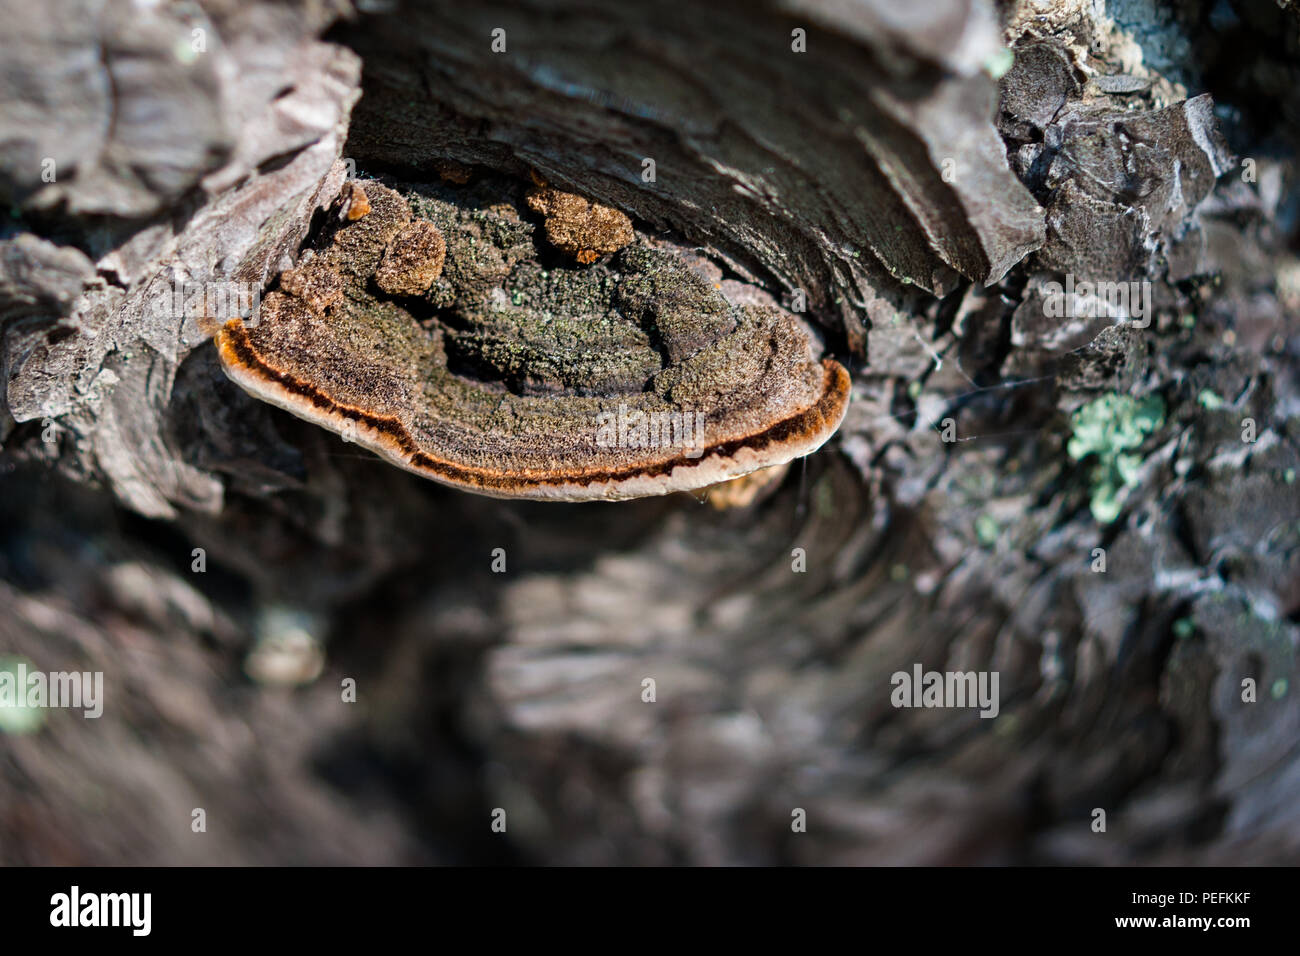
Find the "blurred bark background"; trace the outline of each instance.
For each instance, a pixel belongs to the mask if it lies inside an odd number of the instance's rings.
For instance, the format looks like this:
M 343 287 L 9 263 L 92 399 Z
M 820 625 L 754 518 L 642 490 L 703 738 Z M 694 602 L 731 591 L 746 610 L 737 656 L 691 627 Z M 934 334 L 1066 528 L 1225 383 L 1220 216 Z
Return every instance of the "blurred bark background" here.
M 50 709 L 26 724 L 0 709 L 0 863 L 1277 863 L 1300 859 L 1300 707 L 1296 654 L 1300 627 L 1300 206 L 1294 189 L 1300 122 L 1300 15 L 1276 0 L 1069 0 L 687 3 L 669 14 L 652 5 L 540 0 L 503 4 L 206 1 L 157 5 L 61 0 L 39 7 L 7 2 L 0 50 L 0 373 L 0 665 L 105 672 L 104 717 Z M 497 502 L 426 484 L 246 395 L 226 381 L 200 328 L 156 304 L 180 283 L 265 283 L 293 258 L 316 217 L 352 172 L 417 183 L 468 172 L 527 181 L 532 174 L 626 211 L 642 234 L 691 244 L 722 277 L 754 283 L 792 308 L 801 295 L 833 350 L 855 367 L 854 403 L 839 436 L 757 504 L 720 512 L 686 495 L 605 506 Z M 1001 713 L 893 708 L 890 674 L 924 668 L 999 672 Z M 1151 283 L 1151 322 L 1053 318 L 1046 301 L 1064 278 Z

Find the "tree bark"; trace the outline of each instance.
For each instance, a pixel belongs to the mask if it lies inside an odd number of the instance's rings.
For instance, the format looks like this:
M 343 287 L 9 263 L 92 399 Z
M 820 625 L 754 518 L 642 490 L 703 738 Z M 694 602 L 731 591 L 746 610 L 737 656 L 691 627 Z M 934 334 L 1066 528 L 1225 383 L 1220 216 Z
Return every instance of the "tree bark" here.
M 1297 408 L 1300 290 L 1294 196 L 1300 31 L 1294 11 L 1241 0 L 1226 24 L 1192 1 L 1146 19 L 1097 16 L 1090 6 L 935 0 L 903 16 L 892 2 L 685 3 L 668 16 L 654 5 L 537 0 L 509 4 L 418 3 L 366 14 L 331 4 L 205 3 L 193 13 L 66 1 L 3 12 L 16 27 L 0 46 L 0 187 L 11 208 L 0 245 L 0 528 L 0 658 L 105 674 L 106 712 L 96 721 L 56 710 L 0 736 L 0 861 L 54 863 L 544 862 L 549 863 L 1245 863 L 1295 860 L 1300 576 Z M 854 402 L 837 438 L 754 505 L 717 511 L 682 495 L 603 506 L 496 502 L 424 483 L 244 394 L 225 379 L 201 327 L 167 304 L 186 283 L 268 285 L 295 257 L 350 174 L 429 184 L 441 175 L 508 184 L 539 177 L 629 214 L 639 234 L 690 246 L 719 278 L 746 283 L 814 320 L 855 373 Z M 896 706 L 894 676 L 914 669 L 998 674 L 998 713 Z M 1054 315 L 1064 281 L 1124 283 L 1150 297 L 1145 313 Z M 1244 37 L 1260 49 L 1254 79 L 1221 79 Z M 504 840 L 489 829 L 496 807 L 510 819 Z M 207 811 L 207 840 L 191 830 L 194 809 Z

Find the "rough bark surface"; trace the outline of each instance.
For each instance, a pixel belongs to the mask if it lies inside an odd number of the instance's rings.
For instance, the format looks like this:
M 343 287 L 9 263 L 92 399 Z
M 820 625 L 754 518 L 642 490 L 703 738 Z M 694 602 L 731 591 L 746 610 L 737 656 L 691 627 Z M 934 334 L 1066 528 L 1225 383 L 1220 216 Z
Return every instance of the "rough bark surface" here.
M 1144 4 L 938 2 L 824 2 L 690 3 L 666 18 L 653 5 L 534 0 L 508 5 L 429 3 L 360 14 L 341 3 L 207 3 L 177 7 L 63 1 L 0 11 L 14 28 L 0 42 L 0 429 L 0 666 L 104 672 L 105 715 L 0 713 L 0 863 L 544 862 L 549 863 L 1249 863 L 1300 859 L 1300 666 L 1300 323 L 1295 149 L 1300 143 L 1300 16 L 1273 2 Z M 718 282 L 747 283 L 814 320 L 855 371 L 854 403 L 837 439 L 749 507 L 715 511 L 683 495 L 600 506 L 497 502 L 430 485 L 247 396 L 223 377 L 201 324 L 169 304 L 184 283 L 271 286 L 353 173 L 405 183 L 536 177 L 627 213 L 641 234 L 689 247 Z M 1000 673 L 999 716 L 891 705 L 891 675 L 914 667 Z M 1052 312 L 1064 280 L 1148 283 L 1149 311 L 1067 317 Z M 1232 68 L 1243 43 L 1257 51 L 1250 75 Z M 489 829 L 496 807 L 508 811 L 507 835 Z

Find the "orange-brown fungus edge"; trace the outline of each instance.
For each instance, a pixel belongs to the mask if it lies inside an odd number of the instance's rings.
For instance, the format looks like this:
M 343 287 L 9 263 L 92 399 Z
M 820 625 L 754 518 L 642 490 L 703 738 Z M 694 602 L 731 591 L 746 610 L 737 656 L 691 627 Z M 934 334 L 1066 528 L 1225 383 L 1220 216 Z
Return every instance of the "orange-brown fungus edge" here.
M 702 455 L 692 458 L 684 456 L 645 467 L 631 467 L 619 470 L 582 469 L 565 473 L 532 473 L 525 471 L 515 475 L 462 466 L 434 457 L 420 450 L 403 424 L 395 417 L 378 415 L 362 409 L 341 405 L 309 382 L 266 364 L 254 349 L 240 319 L 227 320 L 216 340 L 224 361 L 243 368 L 303 398 L 326 413 L 369 426 L 389 438 L 411 466 L 454 483 L 480 488 L 508 491 L 540 486 L 595 483 L 666 474 L 680 466 L 695 467 L 711 457 L 731 457 L 744 448 L 757 449 L 821 431 L 825 422 L 835 420 L 848 399 L 851 383 L 847 371 L 832 359 L 824 359 L 825 386 L 818 402 L 801 412 L 776 423 L 754 436 L 709 446 Z

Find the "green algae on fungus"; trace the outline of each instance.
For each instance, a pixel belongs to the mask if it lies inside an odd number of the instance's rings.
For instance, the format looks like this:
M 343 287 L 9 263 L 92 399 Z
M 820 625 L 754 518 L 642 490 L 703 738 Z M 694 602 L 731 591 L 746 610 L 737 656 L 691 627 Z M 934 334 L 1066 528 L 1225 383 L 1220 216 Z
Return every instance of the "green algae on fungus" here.
M 257 323 L 227 322 L 216 334 L 219 356 L 227 374 L 250 393 L 353 440 L 401 467 L 449 485 L 493 496 L 567 500 L 621 499 L 701 488 L 789 461 L 817 449 L 838 427 L 847 406 L 850 377 L 840 364 L 821 357 L 815 336 L 799 318 L 776 307 L 734 303 L 689 266 L 677 248 L 619 233 L 608 240 L 610 259 L 583 267 L 545 268 L 536 259 L 536 226 L 519 214 L 517 198 L 482 180 L 464 188 L 421 186 L 405 194 L 373 181 L 349 184 L 346 208 L 367 207 L 363 217 L 327 216 L 305 259 L 264 297 Z

